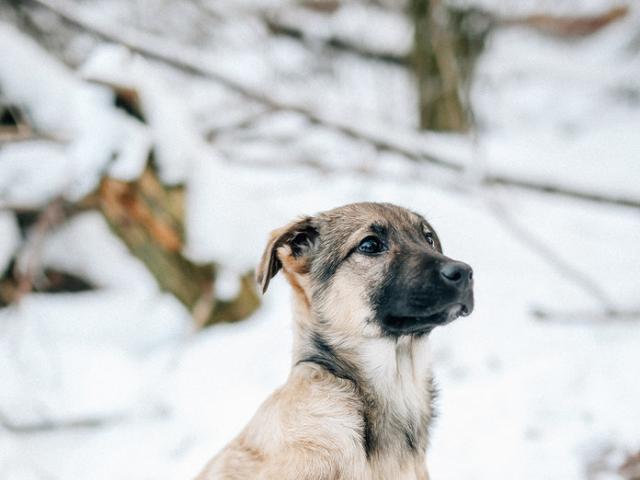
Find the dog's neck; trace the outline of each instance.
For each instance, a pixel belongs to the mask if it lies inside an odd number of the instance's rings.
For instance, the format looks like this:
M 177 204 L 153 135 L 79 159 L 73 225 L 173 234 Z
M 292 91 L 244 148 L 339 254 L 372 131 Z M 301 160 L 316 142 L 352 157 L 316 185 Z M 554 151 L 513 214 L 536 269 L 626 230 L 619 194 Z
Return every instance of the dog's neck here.
M 423 457 L 428 442 L 428 429 L 432 413 L 432 399 L 433 393 L 428 341 L 428 336 L 414 336 L 366 338 L 336 338 L 322 323 L 304 315 L 308 318 L 296 318 L 296 323 L 293 359 L 294 366 L 307 361 L 321 366 L 333 375 L 353 382 L 362 400 L 365 430 L 364 447 L 368 457 L 379 458 L 398 457 L 399 462 L 408 456 Z M 297 314 L 305 314 L 297 309 Z

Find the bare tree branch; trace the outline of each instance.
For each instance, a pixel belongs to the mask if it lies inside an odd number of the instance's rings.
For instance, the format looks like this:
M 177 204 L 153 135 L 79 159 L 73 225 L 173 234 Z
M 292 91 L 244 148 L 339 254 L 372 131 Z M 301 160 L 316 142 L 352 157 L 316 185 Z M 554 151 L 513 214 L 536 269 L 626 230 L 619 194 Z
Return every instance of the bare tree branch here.
M 133 51 L 176 68 L 193 75 L 210 79 L 251 100 L 266 105 L 269 109 L 292 111 L 304 117 L 311 122 L 341 133 L 352 138 L 366 142 L 378 149 L 394 152 L 416 162 L 427 162 L 453 173 L 465 173 L 466 169 L 462 163 L 433 154 L 425 146 L 425 137 L 414 132 L 403 132 L 401 138 L 383 133 L 394 129 L 388 128 L 376 128 L 375 132 L 311 110 L 307 108 L 259 91 L 214 68 L 211 64 L 202 64 L 202 52 L 193 51 L 189 46 L 172 44 L 159 37 L 121 27 L 116 28 L 105 26 L 99 19 L 80 13 L 78 5 L 71 3 L 67 0 L 31 0 L 33 2 L 52 11 L 70 23 L 111 42 L 121 44 Z M 640 209 L 640 199 L 628 197 L 612 196 L 562 186 L 534 182 L 501 175 L 488 174 L 479 181 L 488 186 L 501 185 L 543 193 L 570 197 L 595 202 Z
M 490 174 L 484 177 L 483 183 L 488 186 L 503 186 L 521 189 L 539 193 L 544 193 L 582 200 L 598 203 L 602 203 L 639 209 L 640 207 L 640 199 L 619 195 L 614 196 L 585 190 L 578 189 L 556 184 L 541 182 L 501 175 Z
M 204 136 L 206 140 L 210 142 L 217 136 L 228 131 L 241 130 L 249 127 L 260 120 L 264 117 L 272 114 L 274 110 L 267 108 L 263 108 L 256 112 L 252 112 L 237 119 L 235 121 L 211 128 L 205 129 Z
M 538 14 L 523 16 L 505 17 L 497 15 L 487 10 L 474 9 L 475 13 L 484 17 L 490 28 L 520 26 L 533 29 L 548 34 L 570 38 L 584 36 L 592 34 L 627 15 L 629 8 L 623 5 L 592 15 L 578 15 L 562 16 L 547 14 Z M 323 36 L 311 32 L 300 26 L 282 19 L 273 13 L 258 13 L 269 30 L 274 34 L 289 37 L 306 43 L 318 45 L 353 54 L 366 59 L 388 63 L 405 67 L 410 64 L 408 52 L 406 55 L 389 51 L 380 51 L 356 45 L 335 35 Z
M 503 225 L 509 229 L 514 236 L 566 278 L 578 286 L 590 296 L 599 301 L 603 306 L 606 311 L 615 311 L 614 303 L 603 288 L 585 274 L 565 260 L 551 248 L 524 227 L 515 221 L 503 205 L 494 199 L 490 199 L 490 206 L 495 216 Z
M 509 26 L 514 25 L 523 26 L 535 29 L 541 32 L 562 37 L 578 37 L 590 35 L 615 22 L 621 19 L 627 15 L 630 7 L 626 5 L 617 5 L 597 14 L 589 15 L 571 15 L 563 16 L 559 15 L 539 14 L 530 15 L 522 17 L 504 18 L 500 20 L 502 26 Z
M 360 47 L 335 36 L 324 37 L 310 33 L 295 25 L 280 20 L 277 16 L 265 14 L 262 18 L 267 28 L 274 34 L 289 37 L 310 44 L 320 44 L 336 50 L 356 55 L 363 58 L 406 67 L 409 63 L 408 56 L 398 54 L 391 52 L 376 51 Z
M 619 310 L 587 311 L 563 311 L 549 310 L 539 307 L 535 307 L 531 312 L 536 319 L 542 322 L 548 322 L 572 324 L 603 323 L 633 322 L 640 321 L 640 309 Z
M 64 201 L 60 198 L 56 198 L 48 204 L 39 216 L 22 250 L 18 253 L 14 276 L 17 280 L 17 287 L 13 301 L 17 303 L 27 294 L 32 291 L 35 282 L 42 269 L 41 266 L 41 256 L 43 244 L 47 234 L 52 228 L 60 223 L 65 218 L 64 211 Z
M 45 420 L 38 422 L 22 424 L 12 422 L 3 415 L 0 414 L 0 426 L 12 433 L 17 434 L 24 434 L 55 431 L 59 430 L 82 429 L 87 429 L 100 428 L 107 425 L 112 425 L 120 422 L 124 419 L 119 417 L 109 418 L 87 418 L 75 420 L 59 421 Z

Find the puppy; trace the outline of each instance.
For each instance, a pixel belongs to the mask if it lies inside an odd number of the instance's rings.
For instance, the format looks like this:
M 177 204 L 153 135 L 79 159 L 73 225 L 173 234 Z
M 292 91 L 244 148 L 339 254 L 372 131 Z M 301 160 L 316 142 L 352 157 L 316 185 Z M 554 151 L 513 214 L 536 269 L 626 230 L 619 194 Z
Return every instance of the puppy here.
M 246 428 L 204 468 L 197 480 L 366 480 L 427 479 L 426 452 L 434 391 L 429 356 L 429 334 L 434 328 L 471 313 L 473 306 L 473 272 L 468 265 L 445 256 L 436 232 L 422 216 L 401 207 L 379 203 L 357 203 L 299 219 L 273 232 L 257 272 L 257 279 L 264 294 L 272 277 L 282 270 L 294 293 L 294 336 L 292 368 L 287 382 L 264 402 Z

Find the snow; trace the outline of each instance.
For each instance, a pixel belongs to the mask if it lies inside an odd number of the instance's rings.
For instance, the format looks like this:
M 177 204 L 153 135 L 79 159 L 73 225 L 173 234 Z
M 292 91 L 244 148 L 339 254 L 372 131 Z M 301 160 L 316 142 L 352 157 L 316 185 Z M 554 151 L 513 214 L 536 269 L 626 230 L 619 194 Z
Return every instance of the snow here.
M 68 197 L 78 199 L 94 189 L 100 177 L 100 172 L 114 157 L 118 159 L 117 170 L 125 170 L 122 163 L 124 158 L 140 166 L 147 156 L 149 144 L 145 137 L 144 127 L 137 121 L 123 114 L 112 105 L 112 93 L 105 88 L 84 83 L 63 65 L 53 59 L 29 38 L 9 24 L 0 23 L 0 56 L 3 60 L 0 70 L 0 83 L 4 95 L 21 105 L 35 128 L 46 132 L 54 138 L 55 142 L 37 143 L 38 151 L 30 152 L 20 145 L 16 146 L 8 152 L 0 151 L 0 164 L 5 163 L 5 154 L 12 162 L 23 164 L 31 159 L 24 157 L 30 155 L 51 168 L 51 174 L 58 183 L 64 181 L 64 185 L 54 184 L 48 188 L 64 191 Z M 23 202 L 22 191 L 43 193 L 43 188 L 39 188 L 31 183 L 29 176 L 25 175 L 11 181 L 11 188 L 17 191 L 16 196 L 7 195 L 5 200 Z M 44 189 L 43 198 L 28 198 L 34 202 L 41 203 L 51 197 L 51 192 Z M 3 180 L 10 179 L 10 175 L 2 175 Z M 65 158 L 59 158 L 63 150 Z
M 504 219 L 522 228 L 598 284 L 619 308 L 638 309 L 640 277 L 640 221 L 637 211 L 505 188 L 484 192 L 471 184 L 463 188 L 447 174 L 314 124 L 294 112 L 269 112 L 208 80 L 195 79 L 109 43 L 97 42 L 75 71 L 61 64 L 12 26 L 0 22 L 0 87 L 3 97 L 23 106 L 42 139 L 0 146 L 0 205 L 36 207 L 55 197 L 77 198 L 94 189 L 102 168 L 125 180 L 138 176 L 152 147 L 163 181 L 186 185 L 187 254 L 191 259 L 222 263 L 222 296 L 233 296 L 238 276 L 257 264 L 269 231 L 296 217 L 357 200 L 390 201 L 424 213 L 436 228 L 448 255 L 469 262 L 475 269 L 477 306 L 474 314 L 432 334 L 434 367 L 441 393 L 428 456 L 433 479 L 582 479 L 591 465 L 604 455 L 611 468 L 590 478 L 598 480 L 622 478 L 614 473 L 625 453 L 640 449 L 639 329 L 623 321 L 572 324 L 536 321 L 530 313 L 534 307 L 564 312 L 597 310 L 601 305 L 514 235 Z M 285 380 L 291 363 L 290 294 L 283 278 L 275 278 L 261 308 L 247 321 L 193 332 L 188 312 L 171 296 L 159 291 L 151 275 L 110 232 L 101 215 L 81 213 L 46 236 L 41 263 L 81 275 L 101 288 L 80 294 L 29 295 L 19 304 L 0 310 L 0 423 L 17 428 L 53 422 L 77 426 L 41 431 L 16 431 L 0 426 L 0 477 L 10 479 L 189 479 L 242 428 L 266 396 Z M 382 66 L 341 54 L 327 56 L 288 39 L 270 39 L 251 17 L 253 9 L 278 7 L 278 1 L 211 5 L 238 16 L 207 28 L 188 5 L 183 21 L 176 2 L 155 17 L 154 7 L 168 2 L 83 1 L 82 9 L 112 25 L 129 22 L 157 33 L 168 15 L 164 37 L 191 43 L 183 55 L 209 62 L 276 96 L 315 108 L 319 114 L 414 150 L 433 152 L 478 171 L 482 170 L 638 198 L 640 109 L 635 99 L 640 62 L 629 41 L 637 28 L 637 14 L 585 40 L 564 42 L 514 27 L 494 33 L 479 65 L 472 96 L 481 125 L 475 140 L 456 135 L 406 135 L 416 121 L 411 79 L 400 67 Z M 406 35 L 396 17 L 371 17 L 354 3 L 317 28 L 358 36 L 371 20 L 384 25 L 378 38 L 401 49 Z M 0 270 L 5 268 L 20 239 L 14 214 L 0 210 Z M 145 124 L 115 108 L 108 84 L 137 90 Z M 539 2 L 539 8 L 586 12 L 599 10 L 606 2 Z M 534 2 L 512 2 L 513 10 L 532 8 Z M 232 126 L 262 112 L 240 129 Z M 189 31 L 190 21 L 203 27 Z
M 71 169 L 69 158 L 65 154 L 66 149 L 62 146 L 51 142 L 37 140 L 32 142 L 9 144 L 0 149 L 0 190 L 2 194 L 2 203 L 6 205 L 19 205 L 25 207 L 34 207 L 45 203 L 68 186 L 68 173 Z

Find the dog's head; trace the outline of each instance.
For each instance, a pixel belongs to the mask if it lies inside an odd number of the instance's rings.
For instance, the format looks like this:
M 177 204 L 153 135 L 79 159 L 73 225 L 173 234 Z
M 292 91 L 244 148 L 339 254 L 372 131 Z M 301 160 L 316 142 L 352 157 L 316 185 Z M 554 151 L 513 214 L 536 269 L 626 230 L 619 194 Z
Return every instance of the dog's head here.
M 473 308 L 473 285 L 472 270 L 468 265 L 445 256 L 436 232 L 422 216 L 403 208 L 389 204 L 371 203 L 358 203 L 344 206 L 310 217 L 302 218 L 273 232 L 257 273 L 257 279 L 264 293 L 271 279 L 281 268 L 294 289 L 299 305 L 306 310 L 320 323 L 341 325 L 350 334 L 379 335 L 407 335 L 428 333 L 436 326 L 445 324 L 460 316 L 470 314 Z

